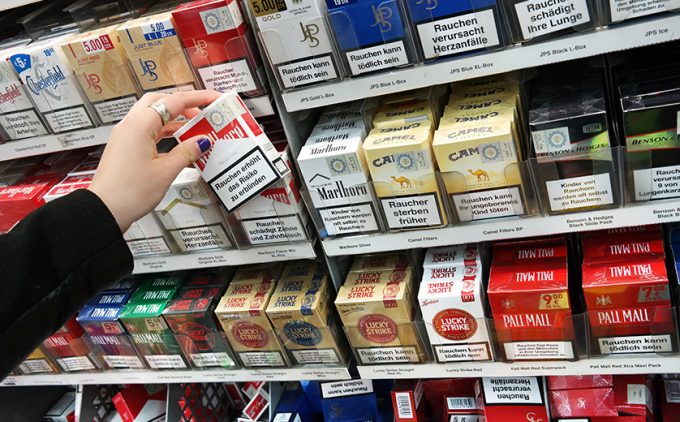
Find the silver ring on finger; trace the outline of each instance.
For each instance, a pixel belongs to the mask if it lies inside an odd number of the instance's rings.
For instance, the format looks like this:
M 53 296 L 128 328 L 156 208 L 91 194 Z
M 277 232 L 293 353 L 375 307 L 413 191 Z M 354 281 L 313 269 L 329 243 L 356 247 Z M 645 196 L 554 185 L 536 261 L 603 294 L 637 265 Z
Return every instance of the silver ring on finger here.
M 165 126 L 171 119 L 171 115 L 169 111 L 165 105 L 159 101 L 157 101 L 152 103 L 147 107 L 149 107 L 158 113 L 162 120 L 163 125 Z

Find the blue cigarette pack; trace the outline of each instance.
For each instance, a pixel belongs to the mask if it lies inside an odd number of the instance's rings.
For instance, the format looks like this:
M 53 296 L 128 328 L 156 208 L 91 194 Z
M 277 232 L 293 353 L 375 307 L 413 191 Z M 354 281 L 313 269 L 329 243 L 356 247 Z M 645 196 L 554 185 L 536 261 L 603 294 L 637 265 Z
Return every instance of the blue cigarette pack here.
M 312 422 L 319 419 L 322 415 L 318 414 L 314 415 L 312 412 L 312 407 L 302 390 L 286 390 L 282 395 L 276 408 L 273 419 L 278 422 Z
M 375 421 L 379 419 L 379 415 L 376 396 L 373 389 L 373 385 L 371 380 L 352 380 L 350 381 L 345 381 L 321 383 L 322 401 L 323 416 L 325 421 L 336 422 L 352 422 Z

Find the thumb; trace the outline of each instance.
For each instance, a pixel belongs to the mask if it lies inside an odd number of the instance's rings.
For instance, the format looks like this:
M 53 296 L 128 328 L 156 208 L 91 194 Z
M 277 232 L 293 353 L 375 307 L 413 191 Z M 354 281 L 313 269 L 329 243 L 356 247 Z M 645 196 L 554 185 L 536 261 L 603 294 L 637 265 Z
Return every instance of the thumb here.
M 212 142 L 207 136 L 200 136 L 192 137 L 185 141 L 181 142 L 177 145 L 168 153 L 164 156 L 159 158 L 165 171 L 169 172 L 172 177 L 176 177 L 183 168 L 190 166 L 212 147 Z

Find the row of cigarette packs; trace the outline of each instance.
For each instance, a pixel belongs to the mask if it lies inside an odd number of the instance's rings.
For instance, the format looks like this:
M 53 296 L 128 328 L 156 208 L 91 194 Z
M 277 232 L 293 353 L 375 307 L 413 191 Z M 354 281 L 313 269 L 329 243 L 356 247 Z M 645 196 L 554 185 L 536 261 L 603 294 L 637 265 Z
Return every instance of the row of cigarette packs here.
M 335 302 L 359 364 L 417 363 L 431 360 L 431 351 L 435 362 L 576 360 L 581 357 L 643 353 L 674 353 L 678 351 L 675 305 L 674 271 L 667 273 L 663 234 L 659 226 L 644 226 L 627 229 L 586 233 L 576 242 L 557 237 L 493 244 L 491 264 L 488 268 L 474 245 L 429 249 L 425 257 L 421 285 L 416 287 L 417 272 L 403 255 L 380 255 L 357 258 Z
M 29 38 L 16 37 L 0 44 L 0 121 L 6 139 L 18 139 L 92 127 L 98 124 L 111 124 L 120 121 L 144 92 L 170 93 L 201 88 L 214 89 L 221 92 L 234 91 L 253 98 L 245 101 L 257 117 L 274 113 L 267 91 L 258 51 L 250 28 L 236 0 L 189 1 L 172 9 L 162 4 L 141 17 L 111 26 L 95 28 L 83 33 L 51 33 L 34 41 Z M 50 13 L 53 5 L 46 5 L 43 13 Z

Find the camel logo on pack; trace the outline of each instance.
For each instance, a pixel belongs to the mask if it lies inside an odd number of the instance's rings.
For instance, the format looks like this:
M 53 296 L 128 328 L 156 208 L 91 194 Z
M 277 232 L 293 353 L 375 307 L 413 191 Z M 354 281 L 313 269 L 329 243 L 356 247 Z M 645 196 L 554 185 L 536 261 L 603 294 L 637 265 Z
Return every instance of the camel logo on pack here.
M 142 76 L 148 75 L 149 81 L 155 81 L 159 78 L 155 71 L 157 67 L 156 63 L 152 60 L 147 60 L 143 61 L 140 57 L 139 62 L 143 72 Z
M 305 25 L 300 21 L 300 27 L 303 35 L 303 39 L 299 41 L 302 42 L 309 41 L 309 46 L 313 48 L 319 46 L 320 40 L 315 36 L 319 33 L 319 29 L 318 25 L 314 24 Z
M 100 81 L 100 77 L 96 74 L 91 74 L 83 73 L 83 77 L 85 78 L 87 85 L 86 89 L 90 89 L 94 90 L 95 93 L 100 94 L 102 91 L 100 84 L 99 86 Z
M 438 0 L 419 0 L 415 3 L 420 5 L 421 4 L 426 3 L 426 7 L 424 8 L 427 10 L 433 10 L 437 8 L 438 6 Z
M 468 173 L 469 173 L 477 178 L 477 182 L 487 181 L 489 180 L 489 176 L 487 172 L 481 169 L 473 170 L 468 169 Z
M 372 27 L 378 26 L 381 32 L 389 32 L 392 28 L 392 23 L 388 20 L 392 18 L 393 14 L 392 10 L 387 6 L 382 6 L 376 7 L 374 4 L 372 7 L 375 22 Z
M 195 40 L 195 46 L 194 46 L 196 54 L 197 54 L 202 58 L 206 58 L 208 57 L 208 53 L 206 49 L 207 47 L 207 41 L 203 40 Z
M 412 188 L 412 184 L 410 180 L 404 176 L 397 177 L 393 176 L 390 177 L 395 181 L 395 182 L 400 184 L 400 188 L 402 189 L 407 188 Z

